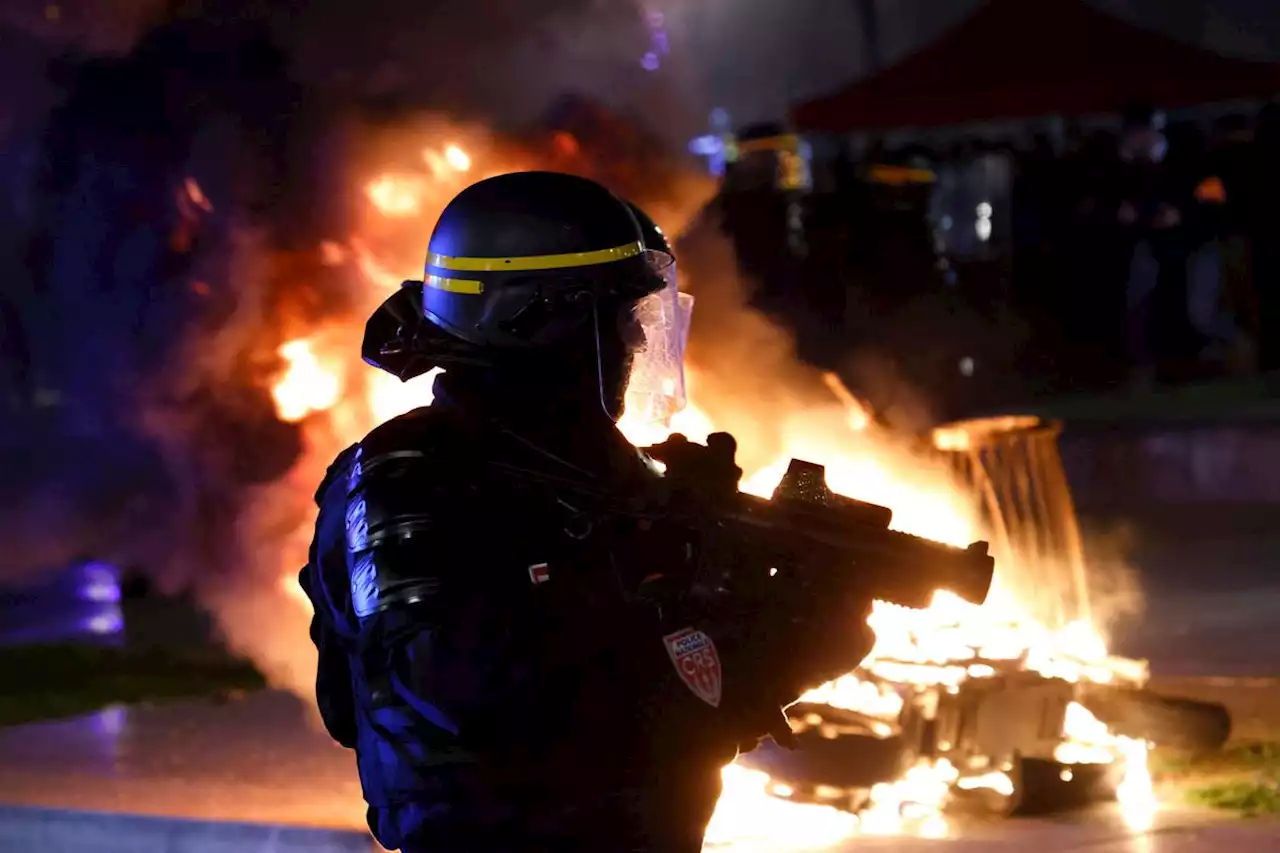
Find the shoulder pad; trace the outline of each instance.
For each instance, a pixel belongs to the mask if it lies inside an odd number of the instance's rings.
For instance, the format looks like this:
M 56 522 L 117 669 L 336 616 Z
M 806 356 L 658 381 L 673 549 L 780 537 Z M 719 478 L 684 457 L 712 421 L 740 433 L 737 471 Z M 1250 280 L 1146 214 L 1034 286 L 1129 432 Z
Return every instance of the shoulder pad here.
M 351 445 L 342 451 L 329 466 L 322 480 L 315 493 L 314 498 L 317 505 L 321 505 L 328 490 L 334 479 L 340 476 L 345 476 L 357 452 L 359 445 Z
M 474 455 L 475 449 L 483 446 L 484 438 L 474 429 L 469 429 L 458 413 L 451 410 L 423 407 L 393 419 L 375 428 L 358 444 L 359 460 L 362 471 L 366 473 L 393 459 L 416 459 L 420 461 L 434 461 L 451 466 Z
M 316 503 L 321 504 L 327 491 L 336 478 L 348 476 L 352 466 L 358 460 L 364 471 L 387 459 L 412 455 L 419 457 L 428 455 L 445 459 L 458 459 L 466 437 L 455 414 L 423 406 L 375 427 L 362 441 L 343 450 L 330 465 L 315 494 Z

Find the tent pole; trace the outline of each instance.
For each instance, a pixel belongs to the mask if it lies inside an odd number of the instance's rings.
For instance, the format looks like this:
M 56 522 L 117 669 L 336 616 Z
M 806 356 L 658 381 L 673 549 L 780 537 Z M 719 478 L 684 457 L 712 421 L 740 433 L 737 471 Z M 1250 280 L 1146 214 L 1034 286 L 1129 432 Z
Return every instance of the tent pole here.
M 881 46 L 880 22 L 877 6 L 877 0 L 855 0 L 856 9 L 863 38 L 866 73 L 875 75 L 883 66 L 883 58 Z

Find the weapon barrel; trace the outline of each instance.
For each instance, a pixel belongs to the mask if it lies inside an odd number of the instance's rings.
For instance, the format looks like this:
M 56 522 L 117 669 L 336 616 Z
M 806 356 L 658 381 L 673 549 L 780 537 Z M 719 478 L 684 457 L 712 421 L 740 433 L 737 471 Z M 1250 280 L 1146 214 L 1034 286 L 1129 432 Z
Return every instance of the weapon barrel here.
M 838 532 L 854 527 L 871 528 L 887 530 L 892 520 L 892 510 L 886 507 L 854 500 L 831 494 L 820 505 L 811 501 L 782 498 L 774 498 L 771 502 L 777 515 L 790 517 L 807 526 Z
M 724 520 L 731 525 L 742 525 L 744 541 L 757 543 L 771 554 L 784 555 L 790 562 L 804 565 L 804 571 L 853 572 L 863 577 L 876 597 L 910 607 L 926 607 L 936 590 L 946 590 L 974 604 L 984 601 L 992 581 L 995 565 L 985 542 L 977 542 L 964 549 L 884 528 L 876 506 L 849 501 L 858 508 L 852 513 L 844 506 L 824 507 L 788 501 L 775 502 L 744 496 L 737 509 Z

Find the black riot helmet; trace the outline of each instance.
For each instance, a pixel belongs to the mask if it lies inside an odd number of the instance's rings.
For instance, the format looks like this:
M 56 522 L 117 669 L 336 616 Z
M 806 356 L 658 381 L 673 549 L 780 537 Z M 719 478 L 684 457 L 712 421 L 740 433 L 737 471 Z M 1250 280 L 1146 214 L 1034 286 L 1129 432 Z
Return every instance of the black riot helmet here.
M 599 184 L 583 178 L 551 172 L 518 172 L 485 179 L 463 190 L 445 207 L 430 240 L 423 283 L 406 282 L 406 289 L 387 301 L 366 327 L 364 358 L 405 380 L 437 366 L 483 366 L 508 375 L 565 372 L 572 366 L 590 365 L 607 411 L 617 416 L 614 400 L 625 386 L 632 354 L 648 344 L 650 336 L 635 317 L 638 302 L 667 288 L 665 273 L 673 261 L 668 252 L 647 247 L 642 228 L 631 208 Z
M 674 259 L 674 252 L 665 233 L 645 211 L 633 203 L 627 201 L 627 205 L 640 227 L 643 241 L 647 249 L 661 252 Z
M 521 172 L 485 179 L 463 190 L 443 211 L 429 243 L 422 304 L 425 317 L 452 335 L 478 346 L 502 350 L 551 345 L 590 318 L 590 306 L 607 302 L 633 302 L 662 288 L 661 270 L 670 264 L 670 255 L 646 248 L 640 225 L 627 205 L 599 184 L 583 178 L 551 172 Z

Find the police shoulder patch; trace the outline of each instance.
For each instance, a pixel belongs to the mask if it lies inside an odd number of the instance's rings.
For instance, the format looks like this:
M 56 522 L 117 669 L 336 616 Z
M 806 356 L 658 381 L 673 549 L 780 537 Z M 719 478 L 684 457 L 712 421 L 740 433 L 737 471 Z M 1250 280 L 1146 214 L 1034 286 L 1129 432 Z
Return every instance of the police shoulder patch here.
M 682 680 L 696 696 L 713 707 L 719 707 L 722 694 L 722 673 L 721 664 L 714 641 L 705 633 L 690 626 L 677 632 L 664 636 L 663 641 L 669 656 Z

